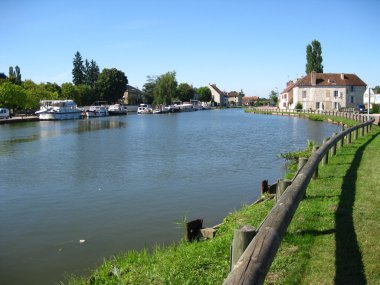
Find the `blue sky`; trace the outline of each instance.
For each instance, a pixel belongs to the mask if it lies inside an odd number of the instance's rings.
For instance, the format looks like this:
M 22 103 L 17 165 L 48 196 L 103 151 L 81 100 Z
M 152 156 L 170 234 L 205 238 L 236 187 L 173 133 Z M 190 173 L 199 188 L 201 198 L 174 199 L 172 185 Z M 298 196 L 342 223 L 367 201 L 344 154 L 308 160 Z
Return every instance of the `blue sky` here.
M 0 0 L 0 72 L 8 73 L 9 66 L 19 65 L 23 79 L 31 79 L 35 82 L 72 82 L 72 60 L 77 50 L 83 58 L 94 59 L 101 69 L 114 67 L 123 71 L 127 76 L 130 84 L 141 89 L 148 75 L 159 75 L 169 71 L 176 71 L 178 83 L 186 82 L 196 87 L 205 86 L 209 83 L 215 83 L 220 89 L 228 91 L 243 89 L 247 96 L 267 97 L 271 90 L 282 90 L 289 79 L 294 79 L 305 73 L 306 47 L 314 39 L 319 40 L 322 46 L 324 73 L 355 73 L 370 86 L 380 85 L 380 0 L 321 0 L 317 1 L 245 0 L 194 0 L 190 1 L 148 0 L 131 1 L 111 0 L 106 1 Z

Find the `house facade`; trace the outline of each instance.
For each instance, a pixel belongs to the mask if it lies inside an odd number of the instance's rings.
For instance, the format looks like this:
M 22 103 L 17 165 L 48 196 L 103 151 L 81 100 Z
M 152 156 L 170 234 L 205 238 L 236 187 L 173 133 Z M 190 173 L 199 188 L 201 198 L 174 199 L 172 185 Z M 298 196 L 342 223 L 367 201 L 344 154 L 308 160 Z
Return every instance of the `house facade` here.
M 216 105 L 223 106 L 227 106 L 228 104 L 228 98 L 225 93 L 226 92 L 222 92 L 216 85 L 217 84 L 209 84 L 208 87 L 210 89 L 212 98 Z
M 364 93 L 363 100 L 363 105 L 364 103 L 367 109 L 368 107 L 368 103 L 369 99 L 368 99 L 370 96 L 370 108 L 372 108 L 372 105 L 375 104 L 380 104 L 380 94 L 377 94 L 374 89 L 368 87 Z
M 299 102 L 302 106 L 302 109 L 309 110 L 338 110 L 341 108 L 353 108 L 358 104 L 363 104 L 363 95 L 366 89 L 366 84 L 355 74 L 333 73 L 320 73 L 313 72 L 295 81 L 289 81 L 286 87 L 279 96 L 279 109 L 294 109 Z
M 211 92 L 212 100 L 216 106 L 242 106 L 243 102 L 243 96 L 244 96 L 243 92 L 232 91 L 230 92 L 221 91 L 216 85 L 217 84 L 209 84 L 208 87 L 209 88 Z
M 228 101 L 228 106 L 242 106 L 242 96 L 239 92 L 233 91 L 227 93 Z
M 142 101 L 142 93 L 139 89 L 129 85 L 127 85 L 127 88 L 123 96 L 123 103 L 129 105 L 137 105 L 141 103 Z

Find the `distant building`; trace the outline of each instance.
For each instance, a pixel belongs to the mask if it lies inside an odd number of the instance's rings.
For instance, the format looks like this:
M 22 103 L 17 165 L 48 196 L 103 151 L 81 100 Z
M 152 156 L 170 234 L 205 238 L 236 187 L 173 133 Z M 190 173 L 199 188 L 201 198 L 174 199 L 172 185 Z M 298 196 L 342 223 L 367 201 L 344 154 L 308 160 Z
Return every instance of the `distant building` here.
M 127 88 L 123 96 L 123 102 L 124 104 L 133 105 L 137 105 L 141 103 L 142 101 L 142 91 L 139 90 L 139 89 L 129 85 L 127 85 Z
M 228 98 L 225 93 L 226 92 L 222 92 L 216 85 L 217 84 L 209 84 L 208 87 L 210 89 L 212 97 L 212 101 L 215 102 L 216 105 L 223 106 L 227 106 L 228 102 Z
M 320 110 L 337 110 L 348 107 L 353 108 L 358 104 L 363 103 L 363 95 L 366 89 L 366 84 L 355 74 L 333 73 L 321 73 L 311 72 L 311 73 L 295 81 L 289 81 L 286 87 L 279 96 L 279 109 L 294 109 L 298 102 L 301 104 L 303 109 Z
M 363 104 L 367 105 L 366 106 L 367 109 L 368 107 L 368 98 L 370 94 L 370 108 L 372 108 L 372 104 L 380 104 L 380 94 L 375 93 L 375 90 L 371 88 L 367 88 L 365 92 L 364 91 L 363 100 Z
M 234 91 L 232 91 L 227 93 L 228 101 L 228 106 L 242 106 L 242 97 L 241 93 Z
M 242 98 L 242 104 L 245 106 L 253 106 L 258 100 L 259 102 L 259 98 L 260 97 L 256 96 L 249 97 L 246 96 Z
M 0 79 L 7 79 L 7 77 L 4 73 L 0 73 Z
M 222 91 L 215 85 L 217 84 L 209 84 L 208 87 L 210 89 L 212 97 L 212 100 L 216 106 L 242 106 L 243 93 L 234 91 L 228 92 Z

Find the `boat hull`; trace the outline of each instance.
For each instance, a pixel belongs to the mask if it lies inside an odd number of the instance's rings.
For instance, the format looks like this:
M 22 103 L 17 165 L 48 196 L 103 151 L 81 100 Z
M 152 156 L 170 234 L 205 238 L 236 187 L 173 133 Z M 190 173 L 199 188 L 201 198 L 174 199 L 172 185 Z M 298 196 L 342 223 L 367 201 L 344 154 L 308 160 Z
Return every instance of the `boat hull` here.
M 79 112 L 47 112 L 39 113 L 38 115 L 40 120 L 65 120 L 80 119 L 82 118 L 82 114 L 81 111 L 77 111 Z

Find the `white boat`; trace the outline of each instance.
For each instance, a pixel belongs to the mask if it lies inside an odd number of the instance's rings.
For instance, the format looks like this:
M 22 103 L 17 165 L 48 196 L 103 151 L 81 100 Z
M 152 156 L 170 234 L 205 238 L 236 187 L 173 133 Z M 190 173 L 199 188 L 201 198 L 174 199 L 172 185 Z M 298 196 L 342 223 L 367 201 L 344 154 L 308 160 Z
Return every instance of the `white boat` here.
M 188 103 L 182 103 L 184 104 L 175 105 L 173 106 L 179 108 L 180 112 L 185 112 L 196 111 L 196 110 L 193 105 L 194 104 Z
M 89 110 L 86 110 L 85 113 L 87 118 L 94 117 L 104 117 L 109 115 L 109 113 L 106 107 L 104 106 L 90 106 Z
M 120 104 L 116 104 L 109 106 L 108 111 L 110 116 L 115 115 L 113 116 L 120 115 L 127 115 L 127 108 Z
M 140 104 L 140 106 L 138 108 L 137 113 L 140 114 L 148 114 L 152 113 L 152 108 L 147 104 Z
M 72 100 L 41 100 L 40 103 L 40 110 L 34 113 L 39 116 L 39 120 L 58 120 L 79 119 L 82 117 L 82 111 L 77 107 L 76 103 Z

